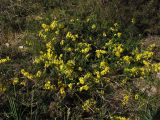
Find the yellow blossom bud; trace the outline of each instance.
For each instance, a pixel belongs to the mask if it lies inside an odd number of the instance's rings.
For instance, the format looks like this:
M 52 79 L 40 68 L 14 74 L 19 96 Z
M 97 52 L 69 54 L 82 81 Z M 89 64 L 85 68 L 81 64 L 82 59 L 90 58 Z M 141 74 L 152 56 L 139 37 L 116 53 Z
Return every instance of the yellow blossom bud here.
M 82 77 L 80 77 L 79 80 L 80 84 L 84 84 L 85 82 L 84 78 Z
M 12 81 L 12 84 L 15 85 L 19 82 L 19 79 L 18 78 L 14 78 Z

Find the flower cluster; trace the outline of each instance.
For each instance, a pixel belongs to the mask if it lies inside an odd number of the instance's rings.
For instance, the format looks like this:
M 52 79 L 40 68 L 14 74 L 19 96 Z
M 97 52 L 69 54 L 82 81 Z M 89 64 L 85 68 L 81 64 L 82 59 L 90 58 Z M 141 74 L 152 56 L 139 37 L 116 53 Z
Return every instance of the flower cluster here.
M 33 75 L 22 68 L 21 73 L 26 78 L 30 80 L 35 80 L 37 84 L 40 84 L 40 88 L 46 92 L 50 91 L 54 94 L 58 94 L 59 97 L 64 98 L 71 95 L 76 96 L 85 94 L 89 98 L 85 99 L 81 106 L 83 110 L 88 112 L 93 110 L 92 109 L 96 105 L 99 94 L 100 96 L 109 98 L 110 95 L 116 102 L 115 96 L 117 91 L 114 91 L 119 88 L 126 89 L 132 93 L 127 94 L 119 95 L 122 101 L 118 103 L 122 108 L 128 106 L 133 99 L 137 102 L 140 97 L 137 93 L 135 94 L 135 89 L 129 88 L 137 79 L 147 78 L 154 79 L 150 77 L 160 71 L 160 63 L 153 63 L 153 59 L 154 53 L 153 51 L 154 45 L 149 46 L 146 50 L 142 50 L 136 47 L 131 49 L 127 48 L 127 45 L 123 41 L 123 33 L 119 30 L 119 26 L 116 22 L 113 26 L 106 29 L 99 30 L 98 25 L 89 20 L 76 26 L 76 22 L 80 20 L 72 20 L 67 24 L 54 20 L 50 25 L 42 24 L 42 28 L 39 32 L 39 37 L 42 39 L 38 39 L 42 46 L 40 46 L 38 53 L 35 54 L 33 58 L 33 64 L 34 70 Z M 129 118 L 122 117 L 118 116 L 114 116 L 113 119 L 122 120 L 129 120 Z M 20 80 L 16 79 L 12 81 L 12 85 L 16 85 Z M 71 29 L 76 27 L 75 26 L 80 28 L 73 30 Z M 111 90 L 112 96 L 110 93 Z
M 11 60 L 9 57 L 5 57 L 7 58 L 0 59 L 0 64 L 6 63 L 7 62 Z
M 74 35 L 70 32 L 69 31 L 66 35 L 66 38 L 69 39 L 70 39 L 74 41 L 78 38 L 78 34 Z
M 23 69 L 21 69 L 21 74 L 27 78 L 31 80 L 34 78 L 34 75 L 33 75 L 29 73 Z
M 47 90 L 53 90 L 55 88 L 53 87 L 55 86 L 51 85 L 51 81 L 47 80 L 49 81 L 46 81 L 45 85 L 44 83 L 44 89 Z

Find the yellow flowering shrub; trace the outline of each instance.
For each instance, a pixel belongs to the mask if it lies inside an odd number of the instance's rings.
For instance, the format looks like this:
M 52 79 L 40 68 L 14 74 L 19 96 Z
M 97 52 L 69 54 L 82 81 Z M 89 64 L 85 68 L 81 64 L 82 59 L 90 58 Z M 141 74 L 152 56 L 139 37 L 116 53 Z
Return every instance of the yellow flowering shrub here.
M 18 89 L 21 91 L 25 89 L 26 93 L 24 96 L 35 92 L 43 96 L 43 102 L 49 106 L 47 99 L 50 103 L 52 101 L 60 106 L 61 111 L 67 111 L 68 117 L 71 111 L 81 111 L 81 114 L 87 112 L 87 114 L 94 114 L 102 119 L 125 120 L 130 120 L 130 115 L 136 114 L 139 109 L 143 109 L 140 105 L 140 100 L 145 99 L 140 89 L 135 83 L 145 78 L 148 84 L 157 80 L 156 75 L 160 70 L 160 63 L 153 63 L 154 50 L 154 45 L 149 46 L 145 51 L 135 46 L 130 47 L 123 41 L 128 41 L 124 34 L 119 28 L 119 24 L 108 25 L 105 29 L 103 25 L 96 23 L 90 19 L 88 20 L 71 19 L 68 22 L 53 20 L 50 24 L 42 23 L 41 28 L 38 33 L 37 38 L 35 43 L 39 44 L 39 46 L 35 44 L 29 44 L 34 48 L 39 47 L 36 49 L 30 49 L 35 51 L 34 52 L 31 60 L 32 64 L 26 67 L 22 67 L 12 80 L 11 78 L 11 83 L 15 91 Z M 8 58 L 0 60 L 3 64 L 11 59 Z M 5 87 L 1 85 L 1 91 L 5 91 Z M 35 93 L 35 98 L 38 99 L 37 95 Z
M 42 29 L 39 33 L 39 36 L 44 47 L 41 48 L 35 56 L 33 62 L 33 66 L 40 66 L 37 73 L 35 73 L 36 78 L 30 74 L 22 69 L 21 72 L 26 78 L 30 79 L 37 78 L 35 79 L 42 78 L 43 89 L 48 90 L 55 92 L 62 97 L 62 101 L 66 97 L 72 95 L 80 95 L 85 93 L 87 94 L 89 93 L 94 96 L 92 93 L 100 94 L 104 97 L 110 94 L 114 96 L 113 92 L 117 92 L 113 89 L 123 86 L 123 89 L 132 91 L 131 89 L 126 87 L 134 83 L 136 79 L 140 79 L 149 77 L 151 79 L 152 75 L 160 71 L 159 68 L 159 64 L 153 64 L 152 59 L 154 55 L 153 49 L 153 45 L 149 46 L 146 50 L 141 50 L 136 47 L 131 49 L 123 42 L 125 38 L 123 36 L 123 32 L 119 31 L 119 26 L 117 22 L 112 26 L 105 29 L 99 30 L 98 27 L 99 25 L 94 23 L 90 20 L 83 22 L 79 20 L 72 20 L 66 24 L 62 22 L 54 20 L 50 25 L 42 24 Z M 120 94 L 121 102 L 118 103 L 122 108 L 129 107 L 131 102 L 139 100 L 140 96 L 137 94 L 131 92 L 130 94 Z M 92 107 L 92 105 L 96 106 L 97 104 L 96 100 L 92 97 L 91 99 L 86 100 L 82 104 L 82 109 L 89 112 Z M 118 120 L 130 120 L 128 118 L 117 116 L 112 117 Z M 79 23 L 83 25 L 78 28 L 77 30 L 71 30 Z M 104 94 L 107 89 L 105 90 L 105 86 L 110 88 L 112 92 Z M 47 82 L 43 82 L 48 77 L 51 79 Z M 85 26 L 85 29 L 82 28 Z

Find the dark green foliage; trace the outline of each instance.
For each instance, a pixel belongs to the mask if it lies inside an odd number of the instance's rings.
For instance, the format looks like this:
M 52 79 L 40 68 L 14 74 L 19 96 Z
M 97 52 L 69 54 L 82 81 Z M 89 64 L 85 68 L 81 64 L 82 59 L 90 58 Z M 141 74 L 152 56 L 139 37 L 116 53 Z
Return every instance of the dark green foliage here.
M 1 13 L 0 22 L 2 29 L 2 30 L 10 28 L 13 30 L 22 30 L 31 29 L 33 24 L 28 22 L 28 17 L 34 15 L 40 15 L 42 14 L 53 17 L 56 16 L 54 15 L 63 17 L 63 19 L 67 19 L 69 17 L 79 17 L 84 18 L 87 16 L 95 16 L 95 19 L 99 19 L 104 21 L 108 21 L 112 23 L 117 22 L 121 23 L 127 31 L 131 29 L 136 33 L 138 32 L 144 34 L 160 34 L 160 14 L 159 16 L 160 10 L 160 5 L 159 0 L 137 0 L 139 1 L 132 0 L 128 1 L 122 0 L 22 0 L 18 1 L 14 0 L 8 1 L 10 0 L 1 0 L 1 6 L 0 4 Z M 135 19 L 135 28 L 131 27 L 131 23 L 132 19 Z

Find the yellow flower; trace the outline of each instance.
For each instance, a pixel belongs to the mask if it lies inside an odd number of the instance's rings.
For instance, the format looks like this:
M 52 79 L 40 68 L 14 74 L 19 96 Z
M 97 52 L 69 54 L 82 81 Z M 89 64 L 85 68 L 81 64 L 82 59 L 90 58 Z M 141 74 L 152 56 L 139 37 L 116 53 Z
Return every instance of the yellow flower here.
M 55 88 L 53 87 L 55 86 L 51 85 L 51 81 L 49 79 L 45 84 L 43 88 L 43 89 L 48 90 L 53 90 Z
M 52 49 L 52 42 L 51 41 L 46 43 L 46 48 L 48 49 Z
M 101 77 L 101 75 L 99 71 L 96 71 L 95 73 L 97 78 L 100 79 Z
M 104 70 L 101 71 L 101 74 L 102 76 L 108 73 L 109 73 L 109 67 L 106 66 Z
M 138 61 L 142 59 L 142 54 L 136 54 L 135 59 Z
M 74 41 L 78 38 L 78 34 L 73 35 L 71 32 L 68 32 L 66 35 L 67 40 L 68 39 L 72 39 L 72 41 Z
M 156 44 L 152 44 L 148 46 L 147 50 L 152 51 L 156 46 Z
M 103 50 L 96 50 L 96 55 L 98 59 L 99 57 L 100 59 L 101 55 L 107 54 L 107 51 Z
M 143 64 L 146 66 L 149 66 L 150 64 L 150 62 L 145 60 L 143 60 Z
M 50 25 L 50 27 L 52 30 L 56 28 L 57 26 L 57 21 L 53 21 Z
M 143 57 L 147 59 L 152 57 L 154 54 L 153 52 L 146 51 L 143 53 Z
M 64 24 L 59 24 L 59 28 L 62 29 L 65 27 Z
M 91 73 L 88 72 L 88 73 L 84 75 L 84 79 L 87 79 L 91 77 Z
M 139 99 L 139 95 L 137 94 L 136 93 L 134 99 L 137 100 Z
M 68 60 L 67 63 L 68 66 L 71 67 L 75 66 L 75 60 Z
M 12 84 L 15 85 L 19 82 L 19 79 L 18 78 L 14 78 L 12 81 Z
M 83 85 L 87 79 L 91 77 L 91 73 L 88 73 L 83 76 L 85 77 L 80 77 L 79 80 L 80 84 L 82 84 Z
M 35 77 L 31 74 L 27 72 L 23 69 L 21 70 L 21 74 L 25 76 L 26 78 L 30 79 L 30 80 L 34 78 Z
M 106 62 L 102 61 L 101 63 L 100 61 L 100 68 L 103 68 L 107 65 Z
M 112 120 L 130 120 L 130 118 L 128 118 L 120 116 L 114 116 L 109 118 Z
M 84 53 L 88 53 L 90 49 L 91 48 L 85 48 L 84 50 L 83 48 L 81 52 Z
M 72 77 L 73 69 L 69 68 L 67 69 L 66 67 L 64 71 L 62 71 L 66 76 L 68 78 L 72 79 Z
M 47 25 L 43 23 L 42 25 L 41 25 L 44 30 L 47 26 Z
M 66 95 L 66 93 L 64 89 L 64 87 L 61 87 L 59 92 L 60 92 L 61 95 L 64 96 Z
M 120 38 L 122 34 L 123 33 L 118 32 L 117 34 L 118 38 Z
M 60 45 L 64 45 L 64 40 L 61 40 Z
M 119 51 L 116 51 L 115 54 L 117 57 L 121 57 L 119 56 L 121 55 Z
M 84 78 L 82 77 L 80 77 L 79 80 L 80 84 L 82 84 L 82 86 L 85 82 Z
M 126 63 L 130 64 L 130 60 L 131 62 L 132 57 L 126 56 L 124 56 L 123 59 Z
M 123 46 L 122 44 L 115 44 L 113 51 L 114 53 L 115 51 L 115 55 L 118 57 L 120 57 L 122 52 L 124 51 Z
M 0 64 L 5 63 L 11 60 L 9 57 L 5 57 L 7 58 L 0 59 Z
M 160 72 L 160 63 L 156 63 L 152 65 L 154 71 L 156 72 Z
M 25 86 L 26 86 L 26 82 L 24 81 L 23 81 L 19 84 Z
M 134 76 L 138 74 L 139 69 L 135 67 L 134 67 L 129 70 L 132 76 L 133 75 Z
M 69 32 L 66 34 L 66 38 L 71 38 L 72 35 L 71 32 Z
M 107 63 L 103 61 L 101 62 L 100 63 L 100 68 L 102 68 L 102 71 L 100 73 L 102 76 L 108 73 L 110 68 L 109 68 Z
M 63 49 L 68 52 L 70 52 L 74 50 L 70 47 Z
M 49 30 L 49 26 L 43 23 L 41 26 L 42 26 L 42 27 L 45 31 L 46 32 L 50 31 Z
M 122 103 L 122 105 L 124 105 L 128 104 L 129 98 L 128 94 L 127 96 L 126 94 L 123 98 Z
M 43 72 L 39 71 L 36 73 L 36 77 L 41 77 L 42 73 Z
M 139 68 L 140 71 L 142 76 L 145 75 L 145 69 L 143 68 Z
M 72 90 L 73 86 L 73 84 L 71 83 L 69 84 L 68 85 L 69 89 Z
M 94 78 L 94 82 L 96 83 L 100 83 L 100 79 L 96 78 Z
M 87 85 L 83 85 L 85 86 L 80 87 L 80 91 L 84 91 L 83 90 L 87 91 L 89 88 L 89 86 Z

